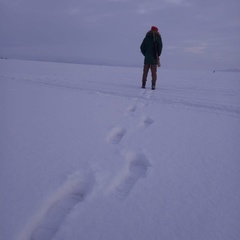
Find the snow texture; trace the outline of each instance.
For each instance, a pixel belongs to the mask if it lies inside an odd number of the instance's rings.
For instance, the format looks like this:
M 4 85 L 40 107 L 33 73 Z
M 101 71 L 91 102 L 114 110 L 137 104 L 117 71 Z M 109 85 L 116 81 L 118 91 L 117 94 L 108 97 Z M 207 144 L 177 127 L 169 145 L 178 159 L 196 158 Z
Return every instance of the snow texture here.
M 30 240 L 104 240 L 108 239 L 121 240 L 154 240 L 158 239 L 171 240 L 240 240 L 240 146 L 240 84 L 239 73 L 182 71 L 159 69 L 156 91 L 150 89 L 151 79 L 148 79 L 146 89 L 140 89 L 142 68 L 113 67 L 12 60 L 0 60 L 0 170 L 0 225 L 1 239 Z

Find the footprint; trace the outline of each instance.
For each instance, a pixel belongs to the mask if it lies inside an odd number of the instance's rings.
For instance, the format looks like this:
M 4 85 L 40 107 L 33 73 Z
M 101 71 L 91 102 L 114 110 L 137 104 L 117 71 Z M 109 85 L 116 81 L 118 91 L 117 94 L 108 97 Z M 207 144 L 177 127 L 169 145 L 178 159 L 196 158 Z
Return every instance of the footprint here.
M 95 183 L 95 178 L 93 173 L 83 173 L 77 172 L 72 175 L 48 200 L 44 205 L 40 212 L 32 219 L 30 224 L 26 228 L 21 237 L 21 239 L 28 240 L 49 240 L 53 238 L 60 228 L 66 217 L 72 210 L 77 203 L 83 202 L 92 190 Z
M 119 199 L 124 200 L 130 193 L 134 186 L 140 178 L 145 178 L 147 175 L 148 168 L 150 167 L 150 163 L 149 161 L 144 154 L 140 153 L 139 153 L 130 152 L 126 154 L 126 159 L 128 163 L 127 168 L 123 170 L 115 180 L 115 181 L 111 187 L 111 195 Z
M 129 112 L 135 112 L 137 108 L 137 106 L 135 105 L 131 105 L 133 106 L 129 106 L 127 110 Z
M 152 118 L 148 117 L 145 117 L 141 120 L 140 125 L 141 127 L 145 127 L 145 128 L 154 123 L 154 120 Z
M 149 165 L 150 167 L 150 163 L 149 161 L 144 154 L 140 153 L 129 152 L 126 156 L 127 161 L 128 159 L 129 165 L 129 171 L 133 177 L 137 180 L 140 178 L 143 178 L 147 176 L 147 172 Z
M 121 141 L 123 137 L 126 133 L 127 132 L 125 128 L 119 127 L 114 127 L 110 132 L 107 137 L 108 142 L 112 143 L 113 144 L 117 144 L 121 142 L 119 141 Z

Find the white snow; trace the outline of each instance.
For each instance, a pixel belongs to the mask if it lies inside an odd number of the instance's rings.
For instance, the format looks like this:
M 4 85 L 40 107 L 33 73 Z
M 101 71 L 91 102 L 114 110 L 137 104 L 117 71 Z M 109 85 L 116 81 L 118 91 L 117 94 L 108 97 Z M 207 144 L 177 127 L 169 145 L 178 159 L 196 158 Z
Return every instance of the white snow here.
M 65 64 L 42 62 L 7 60 L 0 60 L 0 229 L 1 239 L 8 240 L 109 240 L 236 240 L 240 238 L 240 73 L 181 71 L 159 69 L 157 87 L 155 91 L 150 90 L 150 78 L 147 83 L 147 89 L 140 89 L 142 68 L 132 68 Z

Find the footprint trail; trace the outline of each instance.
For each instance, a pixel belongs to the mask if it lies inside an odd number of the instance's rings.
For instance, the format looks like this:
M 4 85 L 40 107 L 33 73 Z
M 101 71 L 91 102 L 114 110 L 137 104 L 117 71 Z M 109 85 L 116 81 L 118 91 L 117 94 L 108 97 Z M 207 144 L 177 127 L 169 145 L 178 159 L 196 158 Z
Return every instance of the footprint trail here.
M 37 216 L 34 217 L 21 235 L 20 240 L 48 240 L 52 239 L 59 230 L 62 224 L 69 213 L 73 210 L 74 206 L 81 202 L 83 202 L 86 198 L 91 192 L 95 184 L 95 178 L 92 172 L 84 173 L 76 172 L 48 199 Z
M 154 119 L 146 115 L 146 111 L 147 107 L 151 104 L 151 99 L 153 95 L 153 91 L 144 90 L 140 92 L 139 97 L 135 98 L 131 103 L 130 101 L 129 107 L 127 107 L 125 116 L 128 118 L 130 117 L 132 121 L 127 121 L 127 126 L 125 125 L 126 128 L 122 127 L 117 126 L 111 129 L 107 136 L 107 141 L 112 144 L 119 144 L 128 131 L 125 128 L 129 129 L 128 136 L 126 136 L 126 140 L 123 144 L 119 146 L 118 153 L 124 152 L 124 145 L 127 144 L 127 148 L 129 150 L 126 155 L 125 153 L 124 160 L 126 163 L 125 169 L 121 170 L 115 179 L 113 179 L 109 189 L 110 195 L 115 198 L 124 200 L 129 195 L 139 179 L 146 177 L 148 170 L 151 165 L 147 157 L 142 153 L 136 152 L 130 149 L 134 146 L 131 141 L 131 134 L 136 134 L 136 131 L 140 133 L 142 130 L 142 128 L 147 128 L 154 123 Z M 141 134 L 139 134 L 139 144 L 144 143 L 144 138 L 141 142 Z

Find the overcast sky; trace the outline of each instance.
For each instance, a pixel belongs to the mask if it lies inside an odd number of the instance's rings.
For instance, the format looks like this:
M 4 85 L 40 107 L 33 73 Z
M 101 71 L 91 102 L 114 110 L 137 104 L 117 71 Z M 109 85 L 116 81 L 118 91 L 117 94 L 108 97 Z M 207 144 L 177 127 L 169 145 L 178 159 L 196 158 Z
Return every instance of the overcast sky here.
M 154 25 L 158 27 L 163 39 L 163 50 L 161 58 L 162 67 L 170 69 L 183 69 L 210 70 L 236 68 L 240 69 L 240 0 L 235 0 L 0 0 L 0 56 L 11 58 L 25 58 L 58 61 L 70 61 L 83 63 L 112 64 L 142 66 L 143 62 L 143 57 L 140 52 L 140 45 L 147 31 Z

